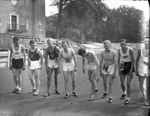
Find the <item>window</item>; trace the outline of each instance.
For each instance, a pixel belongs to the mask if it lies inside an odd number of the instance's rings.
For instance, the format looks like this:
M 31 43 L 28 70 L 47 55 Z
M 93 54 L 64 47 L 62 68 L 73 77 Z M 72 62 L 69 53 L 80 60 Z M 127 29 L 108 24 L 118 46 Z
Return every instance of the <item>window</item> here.
M 14 31 L 19 29 L 19 16 L 14 13 L 10 14 L 10 25 L 9 26 L 11 30 L 15 30 Z

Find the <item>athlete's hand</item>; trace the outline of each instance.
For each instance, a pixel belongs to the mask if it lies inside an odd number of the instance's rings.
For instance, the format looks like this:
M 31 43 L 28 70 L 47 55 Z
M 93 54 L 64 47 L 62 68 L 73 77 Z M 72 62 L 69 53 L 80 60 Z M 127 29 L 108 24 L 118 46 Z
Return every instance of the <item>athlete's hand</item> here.
M 29 68 L 31 66 L 31 62 L 29 60 L 28 65 Z
M 25 65 L 23 65 L 23 72 L 25 69 Z
M 120 77 L 121 74 L 121 70 L 118 71 Z
M 85 69 L 81 70 L 84 72 L 82 73 L 85 73 Z
M 10 66 L 9 69 L 12 70 L 12 66 Z
M 102 77 L 103 79 L 104 75 L 101 71 L 100 73 L 100 77 Z
M 139 76 L 139 72 L 136 70 L 135 72 L 136 76 Z
M 128 74 L 131 78 L 132 75 L 132 72 L 131 70 Z
M 77 70 L 76 66 L 74 69 L 75 73 Z
M 60 68 L 58 68 L 58 73 L 61 73 Z
M 41 71 L 42 69 L 42 65 L 40 69 Z
M 46 65 L 46 72 L 48 75 L 48 67 Z
M 113 81 L 116 77 L 116 73 L 113 73 L 112 77 Z

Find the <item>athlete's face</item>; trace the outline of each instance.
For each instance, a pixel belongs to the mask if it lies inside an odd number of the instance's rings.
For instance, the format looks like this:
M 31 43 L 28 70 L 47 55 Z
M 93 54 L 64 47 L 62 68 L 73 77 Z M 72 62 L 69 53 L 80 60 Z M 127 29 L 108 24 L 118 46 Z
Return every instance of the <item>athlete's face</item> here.
M 104 46 L 105 50 L 110 50 L 111 45 L 109 44 L 111 43 L 104 43 Z
M 66 42 L 62 43 L 62 46 L 64 50 L 67 50 L 68 48 L 68 46 Z
M 127 47 L 127 43 L 126 42 L 122 42 L 121 41 L 120 46 L 122 49 L 126 49 Z
M 35 49 L 36 44 L 34 43 L 32 43 L 31 45 L 30 43 L 31 49 Z
M 16 46 L 19 45 L 19 40 L 18 39 L 14 39 L 13 42 Z
M 52 47 L 53 45 L 53 43 L 49 40 L 48 39 L 47 43 L 49 47 Z
M 144 42 L 145 46 L 145 48 L 149 49 L 149 42 L 147 41 L 148 42 Z

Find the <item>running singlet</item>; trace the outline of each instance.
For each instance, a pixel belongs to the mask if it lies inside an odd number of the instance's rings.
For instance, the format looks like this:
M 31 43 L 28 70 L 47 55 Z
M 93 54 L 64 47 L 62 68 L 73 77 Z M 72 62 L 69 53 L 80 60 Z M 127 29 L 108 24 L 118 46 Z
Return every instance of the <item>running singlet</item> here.
M 53 53 L 52 51 L 51 53 L 49 49 L 47 49 L 47 53 L 48 53 L 50 59 L 53 60 L 56 58 L 58 58 L 59 54 L 59 49 L 55 46 Z
M 120 63 L 127 62 L 131 62 L 131 58 L 129 52 L 130 49 L 132 49 L 128 47 L 127 50 L 127 52 L 125 53 L 123 53 L 121 47 L 119 51 L 120 51 L 120 56 L 121 54 L 120 59 Z
M 31 61 L 36 61 L 40 59 L 40 56 L 37 52 L 38 49 L 36 48 L 33 52 L 30 48 L 29 53 L 29 57 Z
M 13 44 L 12 49 L 12 58 L 15 59 L 23 59 L 22 46 L 23 45 L 19 45 L 19 49 L 17 50 L 16 51 Z
M 147 51 L 146 50 L 144 55 L 144 51 L 143 51 L 144 49 L 143 47 L 140 49 L 140 59 L 139 59 L 138 72 L 139 72 L 139 75 L 144 76 L 146 75 L 146 76 L 149 76 L 149 49 Z M 146 54 L 146 55 L 145 54 Z M 145 55 L 145 56 L 144 56 Z
M 131 57 L 129 51 L 130 50 L 131 50 L 133 49 L 128 47 L 127 50 L 127 52 L 125 53 L 123 53 L 121 47 L 119 50 L 120 54 L 120 58 L 121 70 L 122 74 L 126 75 L 130 72 L 131 66 Z M 135 71 L 133 66 L 133 73 Z
M 12 68 L 17 69 L 22 69 L 23 67 L 23 59 L 24 57 L 22 51 L 22 45 L 19 45 L 19 49 L 17 50 L 16 51 L 13 45 L 12 48 Z
M 86 56 L 87 62 L 88 60 L 87 65 L 87 69 L 93 71 L 91 70 L 96 70 L 97 68 L 95 61 L 94 55 L 96 54 L 92 51 L 88 51 Z
M 69 63 L 73 61 L 72 58 L 72 54 L 73 50 L 70 48 L 68 48 L 68 53 L 66 53 L 63 49 L 62 53 L 64 61 L 64 62 Z

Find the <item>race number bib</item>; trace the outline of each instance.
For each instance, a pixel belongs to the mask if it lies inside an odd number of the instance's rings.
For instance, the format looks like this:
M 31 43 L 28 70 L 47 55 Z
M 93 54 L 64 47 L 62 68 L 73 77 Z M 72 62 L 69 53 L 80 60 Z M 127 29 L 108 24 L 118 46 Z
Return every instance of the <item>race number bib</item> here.
M 71 62 L 71 58 L 66 58 L 65 61 L 67 62 Z

